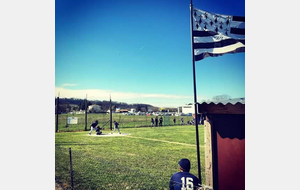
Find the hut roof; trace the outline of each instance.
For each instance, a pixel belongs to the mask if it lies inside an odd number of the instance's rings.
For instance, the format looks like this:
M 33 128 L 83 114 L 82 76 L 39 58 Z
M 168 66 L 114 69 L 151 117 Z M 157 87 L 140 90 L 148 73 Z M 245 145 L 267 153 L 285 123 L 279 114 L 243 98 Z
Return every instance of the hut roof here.
M 245 114 L 245 98 L 236 98 L 232 99 L 224 100 L 217 102 L 212 102 L 214 101 L 207 102 L 203 102 L 199 104 L 200 106 L 200 111 L 201 113 L 218 114 Z

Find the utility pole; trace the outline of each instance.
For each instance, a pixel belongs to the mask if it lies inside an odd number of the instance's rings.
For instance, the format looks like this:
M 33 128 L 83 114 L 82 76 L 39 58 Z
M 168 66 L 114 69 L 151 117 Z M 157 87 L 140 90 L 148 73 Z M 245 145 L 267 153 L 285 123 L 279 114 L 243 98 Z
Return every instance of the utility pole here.
M 58 95 L 56 105 L 56 132 L 58 132 L 58 114 L 59 108 L 58 110 L 59 106 L 59 92 Z
M 86 93 L 85 106 L 85 131 L 87 131 L 87 95 Z

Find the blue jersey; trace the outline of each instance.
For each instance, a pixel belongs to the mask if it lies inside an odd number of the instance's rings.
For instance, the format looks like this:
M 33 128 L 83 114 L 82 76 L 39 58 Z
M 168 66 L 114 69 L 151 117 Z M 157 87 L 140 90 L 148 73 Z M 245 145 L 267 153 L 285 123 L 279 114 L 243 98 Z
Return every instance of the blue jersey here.
M 188 172 L 179 172 L 172 175 L 169 186 L 170 190 L 193 190 L 198 188 L 199 187 L 200 187 L 198 178 L 192 174 Z
M 116 121 L 114 124 L 117 129 L 119 124 L 117 122 Z
M 98 125 L 98 122 L 94 122 L 90 125 L 94 128 Z

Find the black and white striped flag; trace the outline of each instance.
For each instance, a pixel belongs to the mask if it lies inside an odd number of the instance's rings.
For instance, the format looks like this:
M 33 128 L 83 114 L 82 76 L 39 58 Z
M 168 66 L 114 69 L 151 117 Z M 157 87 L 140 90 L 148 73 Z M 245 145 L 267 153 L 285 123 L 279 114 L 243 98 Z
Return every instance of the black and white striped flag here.
M 224 15 L 212 13 L 194 8 L 193 11 L 193 37 L 195 61 L 201 60 L 207 57 L 214 57 L 229 53 L 245 52 L 245 17 Z

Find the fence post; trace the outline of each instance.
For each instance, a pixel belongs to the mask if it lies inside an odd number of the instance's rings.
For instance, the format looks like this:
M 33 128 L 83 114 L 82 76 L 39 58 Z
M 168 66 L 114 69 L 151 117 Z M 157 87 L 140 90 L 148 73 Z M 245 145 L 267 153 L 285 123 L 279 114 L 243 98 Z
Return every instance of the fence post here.
M 148 126 L 147 117 L 147 113 L 145 116 L 145 126 L 147 127 Z
M 71 186 L 72 190 L 74 190 L 73 177 L 73 172 L 72 163 L 72 159 L 71 148 L 69 148 L 69 152 L 70 162 L 70 172 L 71 182 Z
M 87 131 L 87 95 L 86 93 L 85 106 L 85 131 Z
M 59 108 L 58 110 L 59 106 L 59 96 L 57 97 L 56 108 L 56 132 L 58 132 L 58 114 Z

